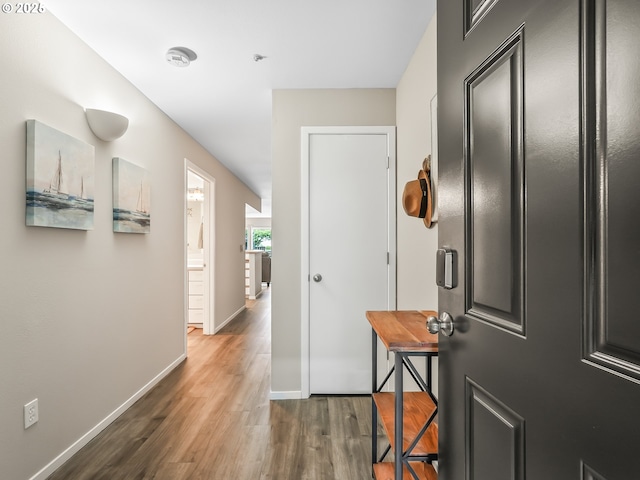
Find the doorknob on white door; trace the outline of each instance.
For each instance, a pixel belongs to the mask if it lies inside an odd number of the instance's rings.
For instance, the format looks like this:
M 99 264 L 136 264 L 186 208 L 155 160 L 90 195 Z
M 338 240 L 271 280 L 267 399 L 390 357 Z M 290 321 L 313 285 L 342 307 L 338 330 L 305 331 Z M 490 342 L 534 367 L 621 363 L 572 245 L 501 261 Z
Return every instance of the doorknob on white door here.
M 427 327 L 428 331 L 432 334 L 436 334 L 439 332 L 443 335 L 447 336 L 451 336 L 454 331 L 454 324 L 453 319 L 450 314 L 446 312 L 442 312 L 439 319 L 434 316 L 429 316 L 427 320 Z
M 316 282 L 321 282 L 322 280 L 322 275 L 318 274 L 316 274 L 313 276 L 313 280 Z

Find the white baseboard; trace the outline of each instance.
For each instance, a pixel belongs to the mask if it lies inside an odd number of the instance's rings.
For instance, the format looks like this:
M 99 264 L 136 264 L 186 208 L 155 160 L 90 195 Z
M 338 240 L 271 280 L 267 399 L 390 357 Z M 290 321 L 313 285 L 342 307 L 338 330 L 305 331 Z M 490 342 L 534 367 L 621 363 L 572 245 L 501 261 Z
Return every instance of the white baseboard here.
M 247 308 L 243 305 L 239 310 L 234 313 L 228 318 L 220 325 L 214 330 L 214 334 L 218 332 L 235 318 Z
M 183 353 L 180 357 L 173 362 L 125 402 L 74 443 L 36 474 L 29 480 L 44 480 L 74 455 L 121 415 L 139 399 L 156 385 L 187 358 Z
M 250 295 L 247 297 L 251 300 L 255 300 L 263 294 L 264 290 L 265 289 L 262 289 L 258 292 L 257 292 L 255 296 L 251 295 Z
M 296 400 L 304 398 L 301 391 L 270 391 L 270 400 L 285 400 L 294 399 Z

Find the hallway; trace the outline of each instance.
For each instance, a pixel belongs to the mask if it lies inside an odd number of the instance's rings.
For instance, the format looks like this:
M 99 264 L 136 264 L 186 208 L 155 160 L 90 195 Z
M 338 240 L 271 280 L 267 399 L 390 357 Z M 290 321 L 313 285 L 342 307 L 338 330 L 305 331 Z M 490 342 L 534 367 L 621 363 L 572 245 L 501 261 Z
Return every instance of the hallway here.
M 267 288 L 256 301 L 248 301 L 246 310 L 215 336 L 204 336 L 197 330 L 188 335 L 188 359 L 183 363 L 49 478 L 49 480 L 132 480 L 136 479 L 189 480 L 268 480 L 363 480 L 371 478 L 370 441 L 371 403 L 370 397 L 313 397 L 307 400 L 270 401 L 271 288 Z

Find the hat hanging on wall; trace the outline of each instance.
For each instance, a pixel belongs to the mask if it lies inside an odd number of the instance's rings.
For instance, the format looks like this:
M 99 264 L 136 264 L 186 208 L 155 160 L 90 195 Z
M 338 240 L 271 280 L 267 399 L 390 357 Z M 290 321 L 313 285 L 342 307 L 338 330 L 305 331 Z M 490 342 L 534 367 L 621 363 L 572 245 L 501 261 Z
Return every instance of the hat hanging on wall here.
M 418 179 L 407 182 L 404 188 L 402 202 L 406 215 L 422 218 L 424 223 L 427 228 L 431 228 L 432 224 L 432 212 L 433 208 L 432 201 L 432 189 L 430 175 L 430 155 L 423 160 L 422 168 L 418 173 Z

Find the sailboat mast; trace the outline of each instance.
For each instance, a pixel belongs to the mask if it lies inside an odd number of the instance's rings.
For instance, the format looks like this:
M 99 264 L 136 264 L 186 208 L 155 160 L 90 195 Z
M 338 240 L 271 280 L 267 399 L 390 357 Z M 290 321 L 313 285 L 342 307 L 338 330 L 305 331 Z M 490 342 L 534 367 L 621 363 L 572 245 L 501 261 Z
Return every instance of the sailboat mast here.
M 144 192 L 143 181 L 140 181 L 140 186 L 136 208 L 136 211 L 140 213 L 147 214 L 149 213 L 148 209 L 148 205 L 145 202 Z
M 54 189 L 56 193 L 61 193 L 63 182 L 63 176 L 61 162 L 61 152 L 59 149 L 59 155 L 57 168 L 55 176 L 55 180 Z
M 44 192 L 49 193 L 53 193 L 58 194 L 62 193 L 63 177 L 62 171 L 61 156 L 61 152 L 59 149 L 59 155 L 56 168 L 52 177 L 49 184 L 49 188 L 44 190 Z

